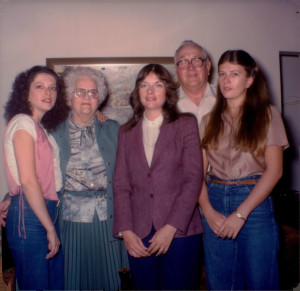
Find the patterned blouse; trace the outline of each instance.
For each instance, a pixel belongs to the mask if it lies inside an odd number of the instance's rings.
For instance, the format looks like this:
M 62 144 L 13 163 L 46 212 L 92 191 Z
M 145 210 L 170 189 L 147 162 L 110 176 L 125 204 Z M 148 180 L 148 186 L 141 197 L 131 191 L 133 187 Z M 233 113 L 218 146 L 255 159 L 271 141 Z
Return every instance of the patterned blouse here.
M 107 178 L 104 161 L 98 147 L 95 131 L 94 120 L 87 126 L 82 126 L 69 119 L 69 131 L 71 151 L 71 155 L 66 168 L 66 175 L 63 211 L 64 219 L 77 222 L 92 222 L 94 214 L 90 209 L 95 209 L 100 220 L 107 220 L 107 207 L 106 194 L 102 194 L 96 192 L 92 194 L 95 191 L 106 191 L 107 187 Z M 71 192 L 79 192 L 75 194 Z

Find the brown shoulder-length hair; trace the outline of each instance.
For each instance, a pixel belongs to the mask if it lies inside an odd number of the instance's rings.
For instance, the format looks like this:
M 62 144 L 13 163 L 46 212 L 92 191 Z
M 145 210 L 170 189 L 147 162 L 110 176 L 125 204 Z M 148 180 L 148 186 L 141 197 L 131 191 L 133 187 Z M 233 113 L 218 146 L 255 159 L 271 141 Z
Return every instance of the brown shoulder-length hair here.
M 236 148 L 239 148 L 246 152 L 252 152 L 256 151 L 256 156 L 261 156 L 264 154 L 266 143 L 266 137 L 270 119 L 270 95 L 265 77 L 250 54 L 242 50 L 228 50 L 222 54 L 218 63 L 218 68 L 226 62 L 242 66 L 245 70 L 248 77 L 253 77 L 253 82 L 246 92 L 246 98 L 241 108 L 238 128 L 234 140 Z M 218 85 L 217 90 L 217 101 L 210 115 L 204 134 L 202 141 L 202 145 L 204 149 L 217 149 L 219 139 L 223 133 L 224 125 L 222 117 L 223 113 L 227 110 L 227 103 Z
M 177 108 L 178 96 L 177 90 L 178 86 L 167 69 L 163 66 L 159 64 L 148 64 L 141 69 L 138 74 L 136 79 L 135 86 L 131 94 L 130 99 L 130 104 L 133 109 L 133 115 L 124 126 L 125 130 L 129 130 L 134 127 L 143 116 L 144 111 L 144 107 L 141 102 L 139 94 L 140 85 L 148 75 L 152 72 L 163 82 L 166 88 L 166 101 L 163 107 L 163 111 L 164 119 L 163 123 L 169 123 L 175 121 L 180 115 L 180 114 Z

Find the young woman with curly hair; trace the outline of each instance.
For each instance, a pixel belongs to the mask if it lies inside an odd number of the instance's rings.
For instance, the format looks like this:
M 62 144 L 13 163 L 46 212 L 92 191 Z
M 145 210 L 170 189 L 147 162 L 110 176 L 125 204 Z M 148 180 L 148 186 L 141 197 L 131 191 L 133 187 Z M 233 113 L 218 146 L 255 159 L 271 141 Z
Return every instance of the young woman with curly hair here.
M 57 217 L 59 194 L 62 184 L 62 177 L 59 165 L 59 154 L 58 147 L 50 132 L 54 130 L 68 115 L 69 110 L 64 93 L 64 86 L 60 79 L 53 70 L 42 66 L 36 66 L 19 74 L 15 79 L 12 90 L 5 108 L 5 118 L 8 123 L 4 135 L 4 160 L 11 201 L 7 215 L 6 227 L 8 243 L 14 259 L 18 287 L 22 290 L 35 289 L 33 290 L 52 289 L 60 290 L 64 288 L 63 258 L 60 243 Z

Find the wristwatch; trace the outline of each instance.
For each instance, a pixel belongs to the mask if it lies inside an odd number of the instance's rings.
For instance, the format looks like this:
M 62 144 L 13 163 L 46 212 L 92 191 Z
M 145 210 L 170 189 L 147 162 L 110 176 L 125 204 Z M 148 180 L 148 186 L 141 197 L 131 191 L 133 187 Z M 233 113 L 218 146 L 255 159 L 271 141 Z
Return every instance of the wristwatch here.
M 244 221 L 247 221 L 247 219 L 242 216 L 241 213 L 240 213 L 237 211 L 235 211 L 236 216 L 240 219 Z

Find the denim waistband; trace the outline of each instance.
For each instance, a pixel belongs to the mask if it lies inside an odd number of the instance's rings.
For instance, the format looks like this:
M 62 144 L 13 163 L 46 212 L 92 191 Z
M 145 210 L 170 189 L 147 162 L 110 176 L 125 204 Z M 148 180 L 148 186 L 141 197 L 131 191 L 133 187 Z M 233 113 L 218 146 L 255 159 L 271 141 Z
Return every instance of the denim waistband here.
M 19 235 L 21 238 L 21 221 L 22 223 L 24 233 L 24 237 L 26 240 L 26 233 L 24 221 L 24 206 L 27 206 L 31 208 L 23 192 L 19 193 L 19 194 L 11 196 L 11 205 L 18 203 L 19 209 L 19 221 L 18 223 Z M 53 224 L 55 224 L 58 216 L 58 212 L 60 205 L 60 200 L 54 200 L 44 199 L 48 211 L 53 209 L 55 206 L 55 213 L 53 217 L 51 217 L 51 213 L 49 213 L 50 216 L 53 220 Z M 57 192 L 58 199 L 60 199 L 61 195 L 61 191 Z
M 207 180 L 213 179 L 217 180 L 224 181 L 236 182 L 246 180 L 256 180 L 258 181 L 261 177 L 263 175 L 253 175 L 241 178 L 235 179 L 222 179 L 218 177 L 211 175 L 207 175 Z

